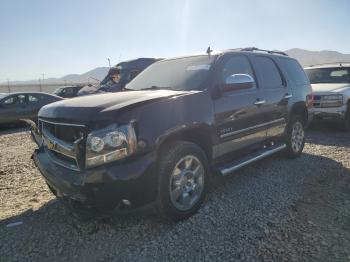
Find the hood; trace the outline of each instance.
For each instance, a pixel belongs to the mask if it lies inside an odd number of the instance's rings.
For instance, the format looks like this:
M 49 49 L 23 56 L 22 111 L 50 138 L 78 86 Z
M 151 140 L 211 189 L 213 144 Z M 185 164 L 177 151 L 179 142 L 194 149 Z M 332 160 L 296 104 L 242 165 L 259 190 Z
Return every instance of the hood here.
M 350 88 L 350 83 L 339 83 L 341 84 L 333 83 L 326 83 L 324 84 L 312 84 L 312 91 L 315 92 L 341 92 L 348 88 Z
M 87 122 L 91 120 L 102 120 L 109 119 L 115 115 L 116 111 L 133 105 L 142 104 L 153 101 L 186 94 L 192 92 L 184 91 L 162 90 L 150 90 L 146 91 L 127 91 L 123 92 L 99 94 L 75 98 L 57 102 L 44 106 L 39 112 L 38 116 L 42 118 L 59 120 L 76 123 L 81 122 Z

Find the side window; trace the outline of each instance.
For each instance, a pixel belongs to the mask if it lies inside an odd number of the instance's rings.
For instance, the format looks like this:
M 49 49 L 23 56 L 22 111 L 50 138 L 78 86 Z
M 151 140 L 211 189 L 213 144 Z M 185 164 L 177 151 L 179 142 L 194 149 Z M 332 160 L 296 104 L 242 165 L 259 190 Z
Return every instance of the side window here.
M 71 88 L 67 88 L 65 93 L 68 95 L 73 95 L 74 91 L 72 87 Z
M 258 56 L 255 59 L 257 67 L 261 81 L 262 86 L 266 88 L 279 88 L 283 86 L 283 81 L 281 77 L 281 75 L 277 67 L 272 59 L 268 57 Z
M 4 100 L 3 104 L 7 106 L 14 105 L 16 102 L 16 98 L 17 97 L 13 96 L 9 98 L 5 100 Z
M 224 82 L 230 76 L 236 74 L 247 74 L 254 78 L 254 74 L 251 66 L 247 57 L 238 55 L 237 56 L 233 56 L 229 58 L 227 62 L 225 64 L 221 74 L 221 81 Z
M 285 70 L 290 81 L 297 85 L 305 85 L 309 84 L 309 80 L 306 74 L 303 69 L 298 62 L 292 59 L 290 59 L 280 58 L 280 62 L 282 66 L 283 69 Z
M 12 106 L 20 104 L 25 104 L 26 102 L 26 95 L 16 95 L 14 96 L 13 96 L 7 99 L 2 103 L 7 106 Z
M 28 99 L 29 103 L 35 103 L 39 101 L 39 98 L 35 96 L 31 95 L 28 95 Z

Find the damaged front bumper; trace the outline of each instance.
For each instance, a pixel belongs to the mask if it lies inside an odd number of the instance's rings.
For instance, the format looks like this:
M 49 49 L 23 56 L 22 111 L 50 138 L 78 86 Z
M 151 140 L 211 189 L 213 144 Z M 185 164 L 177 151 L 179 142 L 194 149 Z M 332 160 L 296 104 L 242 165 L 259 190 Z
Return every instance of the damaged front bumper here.
M 151 203 L 156 199 L 157 193 L 157 178 L 155 170 L 155 154 L 152 152 L 129 161 L 111 163 L 94 168 L 81 171 L 77 171 L 66 168 L 54 162 L 46 151 L 45 146 L 41 145 L 38 150 L 37 148 L 32 157 L 36 166 L 37 166 L 47 183 L 53 190 L 57 197 L 72 199 L 88 207 L 92 207 L 100 211 L 104 211 L 108 212 L 113 211 L 119 207 L 124 203 L 127 202 L 130 208 L 136 208 Z M 38 138 L 32 132 L 33 140 Z

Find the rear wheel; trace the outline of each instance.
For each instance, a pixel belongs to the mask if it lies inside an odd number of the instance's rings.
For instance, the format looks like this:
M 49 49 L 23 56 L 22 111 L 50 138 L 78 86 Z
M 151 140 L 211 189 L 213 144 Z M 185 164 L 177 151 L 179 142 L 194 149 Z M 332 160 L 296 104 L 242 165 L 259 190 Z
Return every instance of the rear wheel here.
M 286 140 L 287 149 L 285 150 L 287 157 L 294 158 L 300 156 L 303 150 L 305 142 L 305 138 L 304 123 L 303 118 L 297 115 L 293 115 L 291 120 L 287 127 Z
M 196 144 L 180 141 L 167 146 L 171 149 L 166 153 L 165 153 L 160 162 L 159 171 L 160 178 L 159 181 L 159 187 L 158 206 L 160 214 L 164 217 L 173 221 L 177 221 L 185 219 L 191 216 L 197 212 L 204 200 L 206 194 L 209 176 L 207 159 L 205 153 Z

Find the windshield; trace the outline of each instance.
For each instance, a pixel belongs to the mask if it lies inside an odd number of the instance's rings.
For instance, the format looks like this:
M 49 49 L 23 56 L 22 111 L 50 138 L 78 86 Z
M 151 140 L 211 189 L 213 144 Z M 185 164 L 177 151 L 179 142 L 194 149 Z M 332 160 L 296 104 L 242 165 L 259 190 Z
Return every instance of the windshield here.
M 341 67 L 337 68 L 323 68 L 307 69 L 305 70 L 307 74 L 309 77 L 311 84 L 324 83 L 350 83 L 350 79 L 349 68 L 344 68 Z
M 199 56 L 180 58 L 160 61 L 152 65 L 142 72 L 132 81 L 127 85 L 126 89 L 131 90 L 156 89 L 188 90 L 200 90 L 202 84 L 209 74 L 209 70 L 216 56 L 209 56 Z
M 0 92 L 0 100 L 5 97 L 8 95 L 6 94 L 1 94 Z

